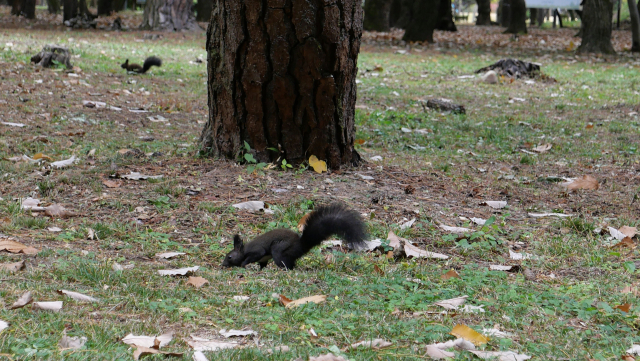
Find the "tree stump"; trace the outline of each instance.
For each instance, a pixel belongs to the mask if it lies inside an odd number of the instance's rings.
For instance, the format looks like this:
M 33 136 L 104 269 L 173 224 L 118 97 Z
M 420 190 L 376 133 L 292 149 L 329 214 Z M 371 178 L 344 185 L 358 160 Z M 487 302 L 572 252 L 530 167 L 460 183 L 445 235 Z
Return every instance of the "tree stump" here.
M 585 0 L 583 5 L 582 22 L 582 43 L 578 49 L 578 53 L 603 53 L 608 54 L 615 53 L 611 42 L 612 28 L 613 4 L 612 0 Z
M 254 157 L 260 161 L 272 161 L 282 157 L 290 163 L 299 163 L 314 155 L 333 168 L 358 162 L 360 158 L 354 148 L 357 60 L 362 32 L 363 13 L 360 0 L 218 0 L 215 4 L 207 34 L 209 117 L 200 138 L 201 150 L 210 154 L 235 159 L 246 141 L 255 153 Z

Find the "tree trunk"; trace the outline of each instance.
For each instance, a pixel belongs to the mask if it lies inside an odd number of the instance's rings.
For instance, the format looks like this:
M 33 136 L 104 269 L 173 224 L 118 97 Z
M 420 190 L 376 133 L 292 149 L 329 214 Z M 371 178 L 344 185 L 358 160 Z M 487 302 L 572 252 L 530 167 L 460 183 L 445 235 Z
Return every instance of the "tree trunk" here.
M 113 7 L 114 3 L 113 0 L 98 0 L 97 13 L 98 16 L 106 16 L 110 15 L 113 11 Z M 136 0 L 131 0 L 134 1 Z
M 213 7 L 213 1 L 215 0 L 197 0 L 196 9 L 196 20 L 199 21 L 204 21 L 209 22 L 211 18 L 211 14 Z
M 364 30 L 373 31 L 378 31 L 387 32 L 390 28 L 389 22 L 390 18 L 391 0 L 366 0 L 364 7 Z
M 30 19 L 34 19 L 36 18 L 35 14 L 36 4 L 36 0 L 22 0 L 22 6 L 21 11 L 25 18 Z
M 503 27 L 507 27 L 509 26 L 510 14 L 510 1 L 508 0 L 501 0 L 499 1 L 498 12 L 498 23 Z
M 534 26 L 537 20 L 538 13 L 538 9 L 536 8 L 530 8 L 529 10 L 529 14 L 530 26 Z
M 414 7 L 415 0 L 394 0 L 400 3 L 400 10 L 397 19 L 393 20 L 393 16 L 392 19 L 391 26 L 403 29 L 406 29 L 411 19 L 411 15 Z
M 48 12 L 51 14 L 58 14 L 60 11 L 60 0 L 47 0 Z
M 490 9 L 491 0 L 476 0 L 478 9 L 478 15 L 476 21 L 476 25 L 491 25 L 491 7 Z
M 328 167 L 337 168 L 341 165 L 357 163 L 360 159 L 354 147 L 357 60 L 362 32 L 363 13 L 360 0 L 265 0 L 216 0 L 207 34 L 208 68 L 209 119 L 200 137 L 201 150 L 212 155 L 235 159 L 246 141 L 255 153 L 253 157 L 260 161 L 274 160 L 281 157 L 291 163 L 301 162 L 313 155 L 327 162 Z M 274 148 L 280 151 L 275 152 L 267 148 Z
M 11 3 L 11 15 L 18 16 L 20 15 L 22 11 L 22 7 L 23 3 L 22 0 L 12 0 Z
M 438 17 L 437 11 L 433 11 L 438 5 L 439 0 L 418 0 L 413 3 L 413 8 L 410 14 L 410 18 L 404 35 L 403 40 L 408 41 L 425 41 L 433 43 L 433 32 L 435 28 Z
M 520 34 L 527 34 L 526 19 L 526 9 L 525 0 L 509 0 L 509 5 L 510 12 L 509 21 L 509 25 L 505 33 Z
M 140 28 L 146 30 L 176 31 L 187 30 L 201 30 L 196 21 L 192 11 L 192 0 L 147 0 L 143 15 L 143 21 Z
M 440 30 L 449 31 L 458 31 L 453 20 L 452 9 L 452 5 L 451 0 L 439 0 L 438 7 L 438 17 L 436 25 L 436 29 Z
M 578 50 L 579 53 L 601 53 L 610 54 L 615 53 L 611 42 L 612 28 L 613 4 L 611 0 L 585 0 L 583 5 L 582 22 L 582 42 Z
M 640 52 L 640 16 L 635 0 L 628 0 L 628 3 L 630 14 L 632 29 L 632 45 L 631 52 Z
M 63 21 L 71 20 L 71 19 L 75 18 L 78 14 L 78 1 L 76 0 L 63 0 Z

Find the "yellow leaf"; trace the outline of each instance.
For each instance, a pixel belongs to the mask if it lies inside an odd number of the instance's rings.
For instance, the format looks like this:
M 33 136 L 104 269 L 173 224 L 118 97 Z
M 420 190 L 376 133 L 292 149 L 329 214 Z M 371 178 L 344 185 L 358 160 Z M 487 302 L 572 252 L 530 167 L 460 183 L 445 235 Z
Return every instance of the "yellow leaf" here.
M 284 306 L 287 308 L 295 307 L 308 303 L 321 303 L 325 301 L 327 297 L 326 295 L 316 295 L 308 297 L 307 297 L 295 300 L 289 302 Z
M 53 159 L 48 156 L 47 156 L 42 153 L 36 153 L 32 158 L 36 160 L 40 159 L 44 159 L 49 161 L 53 161 Z
M 489 338 L 479 333 L 465 325 L 456 325 L 450 333 L 450 334 L 464 339 L 473 343 L 474 345 L 479 346 L 488 342 Z
M 327 166 L 325 161 L 319 160 L 315 155 L 311 155 L 309 159 L 309 165 L 318 173 L 326 172 L 327 170 Z

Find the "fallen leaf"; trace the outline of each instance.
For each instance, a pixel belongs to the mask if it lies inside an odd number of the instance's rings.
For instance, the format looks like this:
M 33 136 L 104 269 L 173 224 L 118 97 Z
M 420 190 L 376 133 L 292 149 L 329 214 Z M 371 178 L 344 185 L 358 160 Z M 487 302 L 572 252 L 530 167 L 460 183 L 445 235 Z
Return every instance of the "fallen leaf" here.
M 370 158 L 371 161 L 378 162 L 383 160 L 383 157 L 381 156 L 374 156 Z
M 54 204 L 43 208 L 44 209 L 45 215 L 54 218 L 58 217 L 59 218 L 66 218 L 75 216 L 75 214 L 69 211 L 63 206 L 59 204 Z
M 30 198 L 22 199 L 21 204 L 22 209 L 27 210 L 40 211 L 44 211 L 44 207 L 40 207 L 39 204 L 40 204 L 40 200 L 29 197 Z
M 624 226 L 617 230 L 626 236 L 632 238 L 637 234 L 637 228 L 635 227 Z
M 537 218 L 554 216 L 557 217 L 571 217 L 571 215 L 564 214 L 560 213 L 529 213 L 527 214 L 531 217 Z
M 173 337 L 173 332 L 169 332 L 158 336 L 136 336 L 131 333 L 125 336 L 121 341 L 126 344 L 133 345 L 140 347 L 154 347 L 155 344 L 158 347 L 162 347 L 170 343 Z
M 267 207 L 263 201 L 249 201 L 240 203 L 236 204 L 231 205 L 238 209 L 242 209 L 252 211 L 258 211 L 262 210 L 266 213 L 273 213 L 273 211 L 267 208 Z
M 102 183 L 104 185 L 108 188 L 116 188 L 120 187 L 120 183 L 118 182 L 113 181 L 109 180 L 103 180 Z
M 168 259 L 173 258 L 180 255 L 184 255 L 187 253 L 181 252 L 167 252 L 165 253 L 160 253 L 155 255 L 155 258 L 164 259 Z
M 89 240 L 93 240 L 97 238 L 97 236 L 95 232 L 92 228 L 87 228 L 87 239 Z
M 228 330 L 222 329 L 219 333 L 226 338 L 235 337 L 242 337 L 255 335 L 259 334 L 255 331 L 251 330 Z
M 59 312 L 63 306 L 63 302 L 61 301 L 53 301 L 49 302 L 34 302 L 33 304 L 33 308 L 43 310 L 55 312 Z
M 204 284 L 209 283 L 209 281 L 202 277 L 198 277 L 190 276 L 187 282 L 187 284 L 194 286 L 195 288 L 199 288 L 203 286 Z
M 585 175 L 581 177 L 569 182 L 560 183 L 566 190 L 573 191 L 580 189 L 591 190 L 595 190 L 599 189 L 599 182 L 593 177 L 589 175 Z
M 142 174 L 138 172 L 129 172 L 131 173 L 125 175 L 121 175 L 120 178 L 132 180 L 140 180 L 155 179 L 159 179 L 163 177 L 162 175 L 153 176 L 145 175 Z
M 457 234 L 463 234 L 472 232 L 472 230 L 467 228 L 459 227 L 453 227 L 447 226 L 443 224 L 439 224 L 439 227 L 446 231 Z
M 539 153 L 543 153 L 551 149 L 552 145 L 552 144 L 547 143 L 547 144 L 540 145 L 536 147 L 532 148 L 532 151 Z
M 133 356 L 134 360 L 138 360 L 143 356 L 153 354 L 159 354 L 166 355 L 174 357 L 180 357 L 184 354 L 183 353 L 177 352 L 173 352 L 161 351 L 157 349 L 139 346 L 137 346 L 135 352 L 134 350 Z
M 536 259 L 537 257 L 531 254 L 523 252 L 522 253 L 514 252 L 510 250 L 509 249 L 510 258 L 514 260 L 515 260 Z
M 490 270 L 505 271 L 511 271 L 514 266 L 496 265 L 490 265 Z
M 0 251 L 7 251 L 11 253 L 20 253 L 28 255 L 34 255 L 39 252 L 36 248 L 27 246 L 18 242 L 11 240 L 7 238 L 0 238 Z
M 381 276 L 384 276 L 385 274 L 383 270 L 378 266 L 374 264 L 374 271 Z
M 626 313 L 628 313 L 631 307 L 631 304 L 626 303 L 613 307 L 620 310 Z
M 159 275 L 165 275 L 174 276 L 178 275 L 183 276 L 187 275 L 196 271 L 199 269 L 199 266 L 196 266 L 192 267 L 178 269 L 164 270 L 158 270 Z
M 14 273 L 24 268 L 25 264 L 23 260 L 19 262 L 11 263 L 6 263 L 0 264 L 0 271 L 5 271 L 10 273 Z
M 234 342 L 226 342 L 209 340 L 204 338 L 197 337 L 192 335 L 192 340 L 185 340 L 186 343 L 196 351 L 216 351 L 224 349 L 235 348 L 239 346 L 239 344 Z
M 485 311 L 483 307 L 485 306 L 481 305 L 479 306 L 469 305 L 464 305 L 463 307 L 459 309 L 461 311 L 465 313 L 484 313 Z
M 5 329 L 9 327 L 9 324 L 6 322 L 2 320 L 0 320 L 0 333 Z
M 5 121 L 1 122 L 0 123 L 0 124 L 9 126 L 18 127 L 24 127 L 27 125 L 20 123 L 4 122 Z
M 512 333 L 501 331 L 495 328 L 487 329 L 489 328 L 482 328 L 482 333 L 487 336 L 502 338 L 506 338 L 516 336 Z
M 622 248 L 635 249 L 636 247 L 636 245 L 634 241 L 629 237 L 625 237 L 619 242 L 611 246 L 610 248 L 614 249 L 617 248 Z
M 57 233 L 57 232 L 61 232 L 62 230 L 61 228 L 57 227 L 49 227 L 46 229 L 50 232 Z
M 471 217 L 470 220 L 474 223 L 482 226 L 483 225 L 486 223 L 486 220 L 481 218 L 477 218 Z
M 449 271 L 441 276 L 442 281 L 443 280 L 447 280 L 453 278 L 460 278 L 460 275 L 453 269 Z
M 63 168 L 70 166 L 75 162 L 77 158 L 74 156 L 73 156 L 70 158 L 65 160 L 53 162 L 51 164 L 52 167 L 60 169 Z M 34 155 L 34 159 L 36 159 L 35 157 Z
M 100 302 L 100 300 L 93 297 L 89 296 L 76 292 L 64 290 L 57 290 L 56 292 L 62 295 L 65 295 L 77 301 L 82 302 Z
M 353 245 L 355 246 L 351 247 L 357 251 L 372 251 L 381 246 L 382 244 L 381 240 L 379 239 L 373 239 L 375 240 L 365 241 L 360 245 Z
M 452 359 L 455 357 L 455 353 L 447 351 L 444 350 L 439 348 L 434 345 L 428 345 L 424 348 L 426 348 L 427 355 L 433 359 Z
M 341 356 L 336 356 L 331 353 L 326 354 L 314 357 L 310 357 L 308 361 L 348 361 L 348 360 Z
M 12 305 L 8 307 L 9 310 L 21 308 L 33 302 L 32 293 L 28 291 L 22 295 L 19 299 L 15 301 Z
M 18 156 L 6 158 L 1 158 L 4 160 L 10 161 L 16 163 L 22 162 L 31 163 L 36 163 L 40 161 L 38 160 L 36 160 L 26 155 L 21 155 L 23 156 Z
M 492 207 L 490 208 L 499 209 L 506 207 L 507 203 L 506 201 L 486 201 L 484 202 L 483 202 L 479 205 L 486 205 Z
M 455 326 L 452 330 L 450 334 L 454 335 L 454 336 L 462 338 L 472 343 L 477 346 L 485 344 L 489 341 L 489 338 L 479 333 L 465 325 L 459 325 L 461 324 Z
M 272 348 L 267 349 L 267 352 L 271 354 L 275 352 L 289 352 L 290 350 L 291 349 L 287 346 L 278 346 L 271 349 Z
M 445 350 L 446 349 L 452 348 L 456 348 L 462 350 L 475 350 L 475 348 L 474 344 L 462 338 L 456 338 L 455 340 L 451 340 L 441 343 L 432 344 L 432 346 L 434 346 L 437 348 Z
M 476 351 L 470 350 L 468 351 L 483 359 L 487 359 L 501 361 L 522 361 L 526 360 L 531 359 L 531 356 L 520 354 L 510 351 Z
M 133 269 L 135 265 L 133 264 L 131 264 L 123 266 L 117 263 L 113 263 L 112 268 L 115 271 L 121 271 L 127 269 Z
M 192 357 L 194 361 L 209 361 L 202 351 L 195 351 Z
M 311 296 L 295 300 L 292 300 L 284 305 L 286 308 L 290 308 L 295 307 L 306 304 L 307 303 L 317 303 L 315 304 L 321 303 L 326 301 L 327 296 L 325 295 L 313 295 L 315 296 Z
M 313 168 L 315 172 L 319 173 L 326 172 L 327 170 L 327 166 L 326 162 L 318 159 L 315 155 L 311 155 L 308 161 L 309 165 Z
M 400 229 L 403 230 L 409 228 L 415 223 L 416 219 L 417 218 L 414 218 L 400 225 Z
M 460 297 L 449 299 L 443 300 L 435 303 L 435 304 L 444 308 L 449 309 L 455 310 L 456 309 L 463 304 L 469 296 L 465 295 Z
M 634 357 L 630 355 L 622 355 L 621 358 L 623 361 L 635 361 L 635 357 Z M 595 361 L 596 360 L 590 359 L 587 361 L 593 361 L 591 360 Z
M 63 350 L 70 349 L 79 349 L 83 347 L 87 340 L 87 337 L 70 337 L 65 334 L 64 334 L 58 344 L 59 349 Z
M 407 257 L 422 258 L 448 259 L 449 256 L 442 254 L 423 250 L 409 243 L 410 242 L 404 242 L 404 250 Z
M 394 344 L 383 339 L 374 339 L 372 340 L 362 341 L 352 344 L 350 347 L 354 349 L 360 347 L 376 349 L 384 348 L 392 345 Z
M 244 302 L 250 299 L 250 297 L 248 296 L 233 296 L 232 299 L 239 302 Z
M 639 354 L 640 356 L 640 345 L 633 344 L 631 348 L 627 350 L 626 349 L 626 353 L 631 354 Z

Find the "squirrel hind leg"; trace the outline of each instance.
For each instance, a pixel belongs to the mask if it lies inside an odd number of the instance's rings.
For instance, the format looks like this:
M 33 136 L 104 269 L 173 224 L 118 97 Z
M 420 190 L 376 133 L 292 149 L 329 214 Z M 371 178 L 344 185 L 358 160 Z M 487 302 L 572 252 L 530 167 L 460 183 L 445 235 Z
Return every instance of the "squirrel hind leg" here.
M 282 254 L 273 254 L 273 260 L 276 265 L 281 269 L 290 270 L 294 269 L 296 264 L 296 260 L 293 258 L 287 258 L 286 255 Z

